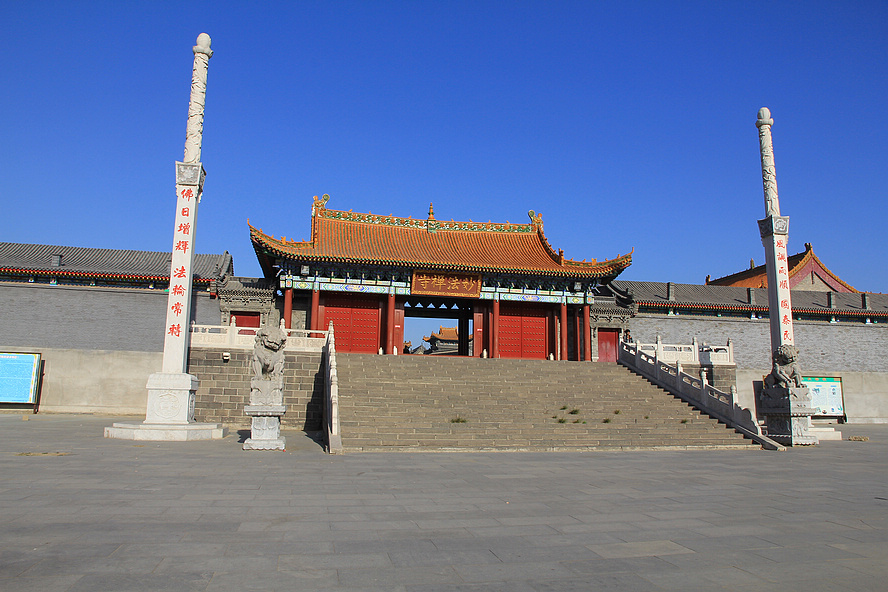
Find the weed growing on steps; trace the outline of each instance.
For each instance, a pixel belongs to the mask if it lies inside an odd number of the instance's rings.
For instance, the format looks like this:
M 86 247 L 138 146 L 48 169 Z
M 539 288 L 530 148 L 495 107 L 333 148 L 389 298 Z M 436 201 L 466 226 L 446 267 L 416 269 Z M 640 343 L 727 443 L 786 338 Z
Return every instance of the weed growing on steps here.
M 465 423 L 468 421 L 460 416 L 456 416 L 456 417 L 451 419 L 450 422 L 453 423 Z

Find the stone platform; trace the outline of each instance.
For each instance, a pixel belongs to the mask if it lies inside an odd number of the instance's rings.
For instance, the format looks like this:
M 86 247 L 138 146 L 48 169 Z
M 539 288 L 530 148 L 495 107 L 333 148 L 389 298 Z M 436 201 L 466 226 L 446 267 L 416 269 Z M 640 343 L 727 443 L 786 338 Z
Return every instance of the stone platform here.
M 287 451 L 263 456 L 240 448 L 249 430 L 216 441 L 136 443 L 102 438 L 102 427 L 136 418 L 0 413 L 0 473 L 0 590 L 95 592 L 135 590 L 395 592 L 557 592 L 603 590 L 618 592 L 796 590 L 809 592 L 881 590 L 888 579 L 888 471 L 888 424 L 840 425 L 846 440 L 784 451 L 688 450 L 615 452 L 350 454 L 330 457 L 301 431 L 286 429 Z
M 155 441 L 185 441 L 219 439 L 224 438 L 229 430 L 219 424 L 202 423 L 180 424 L 115 423 L 114 423 L 111 427 L 104 427 L 104 437 L 117 439 Z

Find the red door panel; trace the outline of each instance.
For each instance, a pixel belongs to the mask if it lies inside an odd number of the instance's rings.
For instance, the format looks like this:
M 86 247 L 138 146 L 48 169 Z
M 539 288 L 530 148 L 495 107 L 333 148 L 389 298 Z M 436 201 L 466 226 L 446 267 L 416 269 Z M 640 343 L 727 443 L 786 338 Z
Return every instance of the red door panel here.
M 603 362 L 617 362 L 617 354 L 618 330 L 614 329 L 600 329 L 597 331 L 598 337 L 598 361 Z
M 502 358 L 545 359 L 548 355 L 550 311 L 545 306 L 522 303 L 507 303 L 503 302 L 500 306 L 499 353 Z
M 323 326 L 326 327 L 332 321 L 335 329 L 336 349 L 344 353 L 377 353 L 380 346 L 381 318 L 381 304 L 379 298 L 362 296 L 347 296 L 331 295 L 324 297 L 323 310 Z

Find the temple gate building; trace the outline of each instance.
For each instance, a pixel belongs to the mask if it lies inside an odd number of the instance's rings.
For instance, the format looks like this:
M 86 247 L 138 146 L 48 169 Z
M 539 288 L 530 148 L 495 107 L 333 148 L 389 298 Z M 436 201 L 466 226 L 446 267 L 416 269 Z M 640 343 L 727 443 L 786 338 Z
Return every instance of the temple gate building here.
M 542 216 L 530 210 L 528 224 L 438 221 L 430 207 L 426 220 L 327 209 L 328 195 L 313 201 L 310 241 L 275 238 L 250 225 L 251 239 L 266 279 L 276 279 L 282 294 L 284 326 L 321 330 L 334 322 L 338 352 L 399 354 L 403 346 L 405 317 L 455 319 L 460 339 L 456 354 L 470 356 L 469 335 L 473 343 L 471 356 L 505 358 L 616 361 L 618 338 L 635 310 L 631 295 L 611 283 L 631 264 L 631 253 L 608 260 L 574 261 L 552 248 L 544 235 Z

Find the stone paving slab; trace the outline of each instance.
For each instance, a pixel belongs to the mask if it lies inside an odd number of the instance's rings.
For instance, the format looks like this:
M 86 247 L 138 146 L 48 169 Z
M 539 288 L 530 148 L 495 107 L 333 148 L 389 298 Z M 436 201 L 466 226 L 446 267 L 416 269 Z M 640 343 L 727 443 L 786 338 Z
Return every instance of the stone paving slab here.
M 0 591 L 285 591 L 518 592 L 613 590 L 638 592 L 773 589 L 811 592 L 880 590 L 888 575 L 888 425 L 839 426 L 845 435 L 869 436 L 869 442 L 839 441 L 783 452 L 715 450 L 519 453 L 367 453 L 328 457 L 310 436 L 286 430 L 288 451 L 243 451 L 237 431 L 222 440 L 202 442 L 139 442 L 104 439 L 103 428 L 125 418 L 84 415 L 0 415 Z

